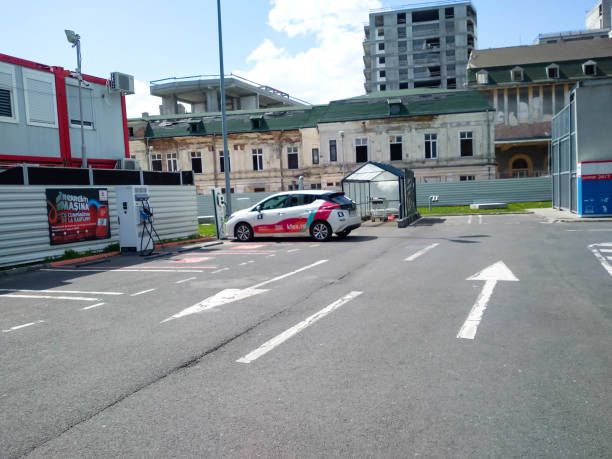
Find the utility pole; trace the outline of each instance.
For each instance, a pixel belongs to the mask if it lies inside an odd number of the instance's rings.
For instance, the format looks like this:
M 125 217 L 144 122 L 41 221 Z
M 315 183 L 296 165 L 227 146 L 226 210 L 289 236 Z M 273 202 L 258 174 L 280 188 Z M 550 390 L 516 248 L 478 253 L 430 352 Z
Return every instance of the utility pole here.
M 77 66 L 78 88 L 79 111 L 80 121 L 81 143 L 82 168 L 87 168 L 87 158 L 84 134 L 83 107 L 82 109 L 82 83 L 83 79 L 81 69 L 81 58 L 80 39 L 80 35 L 71 30 L 65 30 L 65 32 L 68 42 L 72 44 L 76 48 L 77 58 Z
M 220 0 L 217 0 L 218 24 L 219 59 L 220 63 L 220 81 L 221 101 L 222 123 L 223 148 L 224 150 L 224 166 L 226 198 L 226 216 L 228 217 L 232 214 L 231 207 L 230 176 L 230 164 L 229 151 L 227 137 L 226 104 L 224 77 L 223 52 L 222 37 L 221 12 Z

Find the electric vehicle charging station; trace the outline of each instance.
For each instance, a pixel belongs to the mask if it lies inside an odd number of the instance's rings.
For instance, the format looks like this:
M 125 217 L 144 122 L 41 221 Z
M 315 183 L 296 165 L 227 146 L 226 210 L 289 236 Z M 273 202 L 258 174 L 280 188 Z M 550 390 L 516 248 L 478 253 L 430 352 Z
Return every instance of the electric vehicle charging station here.
M 157 234 L 153 226 L 153 212 L 148 202 L 150 196 L 147 186 L 138 185 L 116 186 L 115 188 L 119 229 L 119 237 L 120 249 L 122 254 L 134 254 L 138 253 L 144 255 L 146 251 L 153 252 L 154 246 L 153 233 Z
M 225 196 L 223 193 L 221 188 L 211 188 L 214 206 L 216 231 L 217 239 L 222 239 L 226 237 L 226 233 L 225 212 L 226 209 Z

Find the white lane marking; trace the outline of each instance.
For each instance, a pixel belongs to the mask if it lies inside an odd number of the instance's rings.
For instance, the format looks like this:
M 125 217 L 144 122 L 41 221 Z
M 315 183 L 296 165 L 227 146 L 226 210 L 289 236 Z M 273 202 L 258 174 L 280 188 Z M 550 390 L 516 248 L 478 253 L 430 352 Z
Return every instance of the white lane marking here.
M 286 251 L 288 252 L 286 253 L 291 253 L 299 251 L 301 249 L 291 249 Z
M 612 249 L 599 249 L 600 252 L 605 253 L 612 253 Z
M 612 260 L 612 256 L 605 257 L 608 259 L 606 260 Z
M 568 229 L 570 230 L 565 230 L 568 232 L 612 232 L 612 229 Z
M 105 305 L 105 303 L 103 302 L 92 305 L 80 309 L 83 310 L 87 310 L 99 307 Z
M 86 301 L 99 301 L 99 298 L 83 297 L 75 297 L 59 296 L 37 295 L 13 294 L 4 294 L 0 296 L 0 298 L 20 298 L 43 299 L 52 299 L 65 300 Z
M 226 289 L 190 307 L 185 309 L 178 313 L 164 320 L 159 323 L 164 323 L 170 320 L 201 312 L 209 309 L 240 300 L 262 293 L 269 291 L 259 289 L 270 283 L 289 277 L 298 273 L 327 262 L 329 260 L 320 260 L 312 264 L 279 276 L 244 289 Z
M 483 224 L 483 217 L 482 215 L 478 215 L 479 224 Z
M 17 330 L 44 322 L 43 320 L 39 320 L 34 322 L 24 324 L 22 325 L 15 326 L 8 329 L 3 329 L 2 332 L 5 333 L 11 332 Z
M 247 262 L 243 262 L 238 265 L 241 266 L 247 265 Z
M 152 288 L 150 289 L 145 290 L 129 295 L 132 296 L 132 297 L 141 295 L 147 293 L 157 290 L 157 288 Z
M 269 257 L 275 257 L 275 254 L 271 254 L 269 255 L 267 256 Z
M 191 280 L 193 280 L 197 278 L 198 277 L 191 277 L 186 279 L 180 280 L 175 282 L 175 284 L 179 284 L 187 282 Z
M 222 268 L 212 272 L 212 274 L 214 274 L 219 273 L 230 269 L 226 267 L 227 268 Z
M 199 270 L 177 269 L 67 269 L 45 268 L 40 271 L 67 272 L 119 272 L 117 273 L 126 272 L 165 272 L 188 273 L 201 273 L 205 271 Z M 215 269 L 216 267 L 210 266 L 203 269 Z
M 318 247 L 321 245 L 319 244 L 312 244 L 307 247 L 313 248 Z
M 90 291 L 56 290 L 42 290 L 20 289 L 0 289 L 0 291 L 11 292 L 18 292 L 41 293 L 58 293 L 81 294 L 104 295 L 121 295 L 124 293 L 118 292 L 104 292 Z
M 600 252 L 599 254 L 599 247 L 608 247 L 612 245 L 612 243 L 603 243 L 599 244 L 592 244 L 588 246 L 589 249 L 598 260 L 604 269 L 612 276 L 612 266 Z
M 249 288 L 256 289 L 268 284 L 275 282 L 294 275 L 301 272 L 317 266 L 322 264 L 328 262 L 328 260 L 320 260 L 314 263 L 298 269 L 294 271 L 278 276 L 267 281 L 262 282 Z
M 430 245 L 415 253 L 409 257 L 404 260 L 406 261 L 413 261 L 417 258 L 439 245 L 439 243 L 435 243 Z
M 465 280 L 484 280 L 485 284 L 462 327 L 457 335 L 457 339 L 474 339 L 479 325 L 482 319 L 485 310 L 496 285 L 498 281 L 520 281 L 507 267 L 501 260 Z
M 247 298 L 259 294 L 269 291 L 264 289 L 256 289 L 248 288 L 246 289 L 225 289 L 215 295 L 208 298 L 164 320 L 159 323 L 164 323 L 174 319 L 180 318 L 189 315 L 194 314 L 220 306 Z
M 472 220 L 473 216 L 471 215 L 469 215 L 468 220 L 468 222 L 466 223 L 471 224 L 472 222 Z
M 353 291 L 307 318 L 301 322 L 266 342 L 258 348 L 245 356 L 237 360 L 238 363 L 249 363 L 257 359 L 314 323 L 363 293 L 359 291 Z

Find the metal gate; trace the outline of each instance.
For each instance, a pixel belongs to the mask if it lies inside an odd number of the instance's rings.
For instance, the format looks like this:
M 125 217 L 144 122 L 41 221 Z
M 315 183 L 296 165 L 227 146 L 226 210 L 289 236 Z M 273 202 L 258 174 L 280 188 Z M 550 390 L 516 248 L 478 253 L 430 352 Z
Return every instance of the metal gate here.
M 570 104 L 563 109 L 553 118 L 552 125 L 551 160 L 551 168 L 553 180 L 553 207 L 558 209 L 569 210 L 573 212 L 577 212 L 576 144 L 575 111 L 574 109 L 575 105 L 573 93 L 570 98 Z

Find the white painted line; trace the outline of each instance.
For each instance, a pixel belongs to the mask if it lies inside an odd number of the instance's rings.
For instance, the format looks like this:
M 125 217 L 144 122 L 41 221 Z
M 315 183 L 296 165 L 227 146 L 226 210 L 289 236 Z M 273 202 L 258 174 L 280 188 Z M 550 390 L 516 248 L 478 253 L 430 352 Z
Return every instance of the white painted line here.
M 40 271 L 67 272 L 109 272 L 113 273 L 132 272 L 164 272 L 187 273 L 201 273 L 205 271 L 199 270 L 175 269 L 67 269 L 45 268 Z M 214 269 L 217 267 L 207 267 L 203 269 Z
M 332 312 L 363 293 L 358 291 L 353 291 L 294 326 L 266 342 L 258 348 L 245 356 L 237 360 L 238 363 L 249 363 L 259 358 L 287 340 Z
M 319 244 L 312 244 L 307 247 L 313 248 L 318 247 L 321 245 Z
M 276 277 L 244 289 L 226 289 L 190 307 L 185 309 L 178 313 L 162 321 L 162 323 L 178 318 L 197 313 L 220 306 L 240 300 L 262 293 L 269 291 L 267 290 L 261 290 L 260 287 L 279 280 L 286 278 L 303 271 L 327 262 L 329 260 L 320 260 L 312 264 L 288 273 Z
M 271 254 L 269 255 L 267 256 L 269 257 L 275 257 L 275 254 Z
M 466 320 L 458 333 L 457 338 L 468 339 L 474 340 L 479 325 L 481 321 L 489 300 L 498 281 L 492 280 L 487 280 L 484 287 L 480 293 Z
M 467 278 L 466 280 L 484 280 L 485 284 L 470 312 L 467 319 L 462 326 L 457 336 L 458 339 L 474 339 L 478 328 L 488 304 L 489 300 L 498 281 L 520 281 L 507 267 L 501 260 L 476 274 Z
M 238 265 L 241 266 L 247 265 L 247 262 L 243 262 Z
M 103 302 L 92 305 L 80 309 L 83 310 L 87 310 L 99 307 L 105 305 L 105 303 Z
M 268 284 L 278 281 L 296 274 L 327 262 L 329 260 L 320 260 L 312 264 L 301 268 L 296 270 L 271 279 L 255 285 L 249 288 L 256 289 Z
M 469 215 L 468 220 L 468 222 L 466 223 L 471 224 L 472 222 L 472 220 L 473 216 L 471 215 Z
M 175 284 L 179 284 L 187 282 L 191 280 L 193 280 L 197 278 L 195 277 L 191 277 L 186 279 L 180 280 L 175 282 Z
M 141 295 L 147 293 L 157 290 L 157 288 L 152 288 L 150 289 L 145 290 L 129 295 L 132 296 L 132 297 Z
M 214 274 L 229 270 L 229 268 L 225 267 L 227 268 L 222 268 L 212 272 L 212 274 Z
M 225 289 L 215 295 L 208 298 L 164 320 L 159 323 L 164 323 L 174 319 L 180 318 L 189 315 L 194 314 L 220 306 L 240 300 L 269 291 L 268 290 L 254 289 L 248 288 L 246 289 Z
M 108 292 L 86 291 L 60 290 L 41 290 L 19 289 L 0 289 L 0 291 L 11 292 L 18 292 L 41 293 L 59 293 L 80 294 L 103 295 L 121 295 L 124 293 L 118 292 Z
M 612 260 L 612 256 L 605 257 L 608 259 L 606 260 Z
M 600 252 L 605 253 L 612 253 L 612 249 L 599 249 Z
M 588 246 L 589 249 L 598 260 L 604 269 L 612 276 L 612 267 L 601 253 L 599 253 L 598 247 L 602 246 L 606 247 L 610 245 L 610 243 L 604 243 L 602 244 L 593 244 Z
M 248 263 L 250 264 L 256 262 L 253 260 L 249 260 Z
M 10 332 L 27 327 L 44 322 L 43 320 L 39 320 L 34 322 L 24 324 L 22 325 L 11 327 L 12 328 L 2 330 L 3 333 L 6 333 Z
M 478 215 L 479 224 L 483 224 L 483 217 L 482 215 Z
M 439 243 L 434 243 L 415 253 L 409 257 L 404 260 L 407 261 L 413 261 L 427 252 L 432 249 L 439 245 Z
M 83 297 L 75 297 L 59 296 L 37 295 L 13 294 L 4 294 L 0 296 L 0 298 L 20 298 L 43 299 L 52 299 L 65 300 L 86 301 L 99 301 L 99 298 Z
M 301 249 L 291 249 L 286 251 L 288 252 L 286 253 L 291 253 L 299 251 Z

